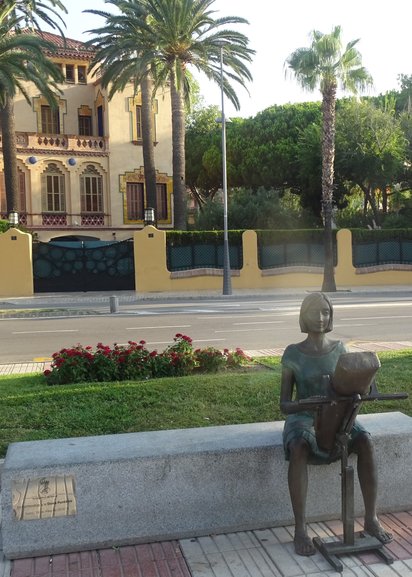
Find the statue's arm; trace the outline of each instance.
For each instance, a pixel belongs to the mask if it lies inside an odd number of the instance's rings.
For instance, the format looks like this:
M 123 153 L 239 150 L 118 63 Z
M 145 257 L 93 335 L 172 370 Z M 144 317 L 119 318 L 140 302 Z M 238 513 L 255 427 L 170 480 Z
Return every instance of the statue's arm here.
M 292 370 L 287 367 L 283 367 L 282 370 L 281 381 L 280 404 L 280 408 L 283 414 L 290 414 L 302 411 L 302 408 L 299 407 L 298 403 L 292 400 L 293 396 L 293 390 L 295 382 L 294 374 Z

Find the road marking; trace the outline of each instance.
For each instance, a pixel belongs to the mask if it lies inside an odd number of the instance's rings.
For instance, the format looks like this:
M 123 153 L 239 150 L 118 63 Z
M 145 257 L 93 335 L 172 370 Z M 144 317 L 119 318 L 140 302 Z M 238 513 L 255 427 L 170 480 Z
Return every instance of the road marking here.
M 129 327 L 125 329 L 128 330 L 139 330 L 156 329 L 175 328 L 179 328 L 177 329 L 184 328 L 189 328 L 193 325 L 165 325 L 161 326 L 153 326 L 133 327 Z
M 365 321 L 372 320 L 393 319 L 403 319 L 412 318 L 412 315 L 399 315 L 395 316 L 381 316 L 359 317 L 351 317 L 339 319 L 341 321 L 354 321 L 367 320 Z
M 345 304 L 337 304 L 335 300 L 334 305 L 334 309 L 353 308 L 366 308 L 399 307 L 412 306 L 412 302 L 399 301 L 397 302 L 377 302 L 369 303 L 349 304 L 351 303 Z
M 48 357 L 35 357 L 37 358 L 33 358 L 33 362 L 48 362 L 53 360 L 52 358 Z
M 209 320 L 218 319 L 222 320 L 243 318 L 241 319 L 250 318 L 269 318 L 271 317 L 276 318 L 290 315 L 292 313 L 284 313 L 286 314 L 267 315 L 263 314 L 243 315 L 244 314 L 230 315 L 222 314 L 218 316 L 207 316 L 197 317 L 198 320 L 202 320 L 206 319 Z
M 259 321 L 255 322 L 241 322 L 233 323 L 234 326 L 241 325 L 254 325 L 259 324 L 257 325 L 268 324 L 281 324 L 285 322 L 285 321 Z
M 357 327 L 376 326 L 376 322 L 375 325 L 369 325 L 365 323 L 355 323 L 350 326 L 352 327 Z M 348 328 L 347 325 L 343 325 L 337 324 L 334 323 L 334 329 L 339 328 Z
M 252 329 L 244 329 L 224 330 L 216 330 L 213 332 L 217 333 L 221 333 L 244 332 L 262 331 L 266 331 L 271 330 L 269 327 L 268 328 L 264 328 L 260 329 L 256 328 Z
M 56 333 L 75 332 L 79 332 L 79 330 L 77 329 L 62 329 L 60 330 L 49 330 L 29 331 L 15 331 L 11 333 L 14 334 L 30 334 L 49 333 Z
M 217 338 L 215 339 L 193 339 L 192 343 L 193 342 L 199 343 L 202 342 L 219 342 L 227 340 L 224 338 Z M 146 342 L 146 345 L 155 345 L 170 344 L 170 340 L 166 341 L 160 341 Z

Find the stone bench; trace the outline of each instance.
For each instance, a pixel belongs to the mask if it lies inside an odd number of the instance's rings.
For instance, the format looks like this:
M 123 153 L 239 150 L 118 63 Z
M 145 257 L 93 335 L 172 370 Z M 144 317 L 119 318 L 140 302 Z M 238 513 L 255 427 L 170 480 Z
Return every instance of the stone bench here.
M 2 473 L 2 525 L 4 554 L 9 558 L 79 551 L 88 549 L 278 526 L 293 523 L 287 484 L 287 465 L 284 460 L 282 441 L 283 421 L 252 424 L 15 443 L 9 446 Z M 360 416 L 360 420 L 372 434 L 376 448 L 380 481 L 379 508 L 381 512 L 412 509 L 412 419 L 398 412 Z M 339 464 L 310 468 L 310 489 L 308 499 L 308 516 L 312 521 L 340 517 L 340 487 Z M 356 486 L 356 511 L 361 514 L 362 503 Z

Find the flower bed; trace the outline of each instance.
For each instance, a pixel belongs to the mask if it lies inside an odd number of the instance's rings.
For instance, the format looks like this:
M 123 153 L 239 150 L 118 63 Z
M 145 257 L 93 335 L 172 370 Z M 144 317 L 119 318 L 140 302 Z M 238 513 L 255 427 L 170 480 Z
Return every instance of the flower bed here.
M 79 344 L 70 348 L 65 348 L 53 354 L 53 359 L 50 370 L 43 371 L 49 385 L 87 382 L 117 381 L 146 379 L 173 376 L 182 376 L 197 372 L 207 373 L 214 372 L 228 368 L 233 369 L 246 364 L 251 360 L 239 347 L 233 351 L 226 349 L 223 352 L 212 347 L 194 350 L 191 337 L 178 333 L 174 336 L 174 342 L 160 353 L 156 350 L 150 351 L 146 348 L 146 342 L 142 340 L 138 343 L 130 340 L 127 345 L 115 344 L 111 347 L 98 342 L 95 348 Z

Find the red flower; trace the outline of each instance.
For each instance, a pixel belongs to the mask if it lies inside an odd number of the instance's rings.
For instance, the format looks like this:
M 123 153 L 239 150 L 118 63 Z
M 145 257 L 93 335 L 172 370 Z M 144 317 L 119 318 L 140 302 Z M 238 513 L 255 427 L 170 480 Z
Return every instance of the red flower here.
M 46 369 L 43 374 L 45 375 L 43 376 L 47 376 L 46 377 L 51 374 L 51 370 Z

